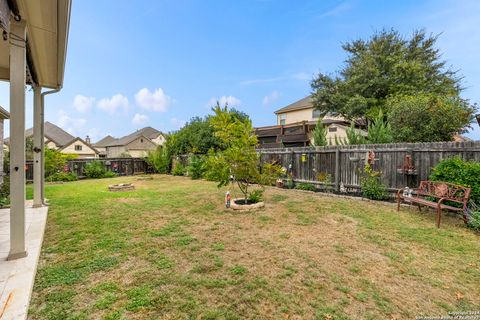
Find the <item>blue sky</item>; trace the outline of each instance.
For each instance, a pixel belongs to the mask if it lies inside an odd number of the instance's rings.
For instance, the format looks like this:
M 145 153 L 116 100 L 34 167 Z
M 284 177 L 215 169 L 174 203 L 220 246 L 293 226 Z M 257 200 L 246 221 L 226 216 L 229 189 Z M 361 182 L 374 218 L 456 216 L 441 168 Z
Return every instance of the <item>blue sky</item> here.
M 88 135 L 95 141 L 107 134 L 121 136 L 141 127 L 149 125 L 166 132 L 177 129 L 192 117 L 209 113 L 211 104 L 217 99 L 225 101 L 250 115 L 255 126 L 276 124 L 273 111 L 310 94 L 310 79 L 318 72 L 332 73 L 340 68 L 346 56 L 340 47 L 341 43 L 361 37 L 366 38 L 375 31 L 384 28 L 394 28 L 409 36 L 415 29 L 422 28 L 435 34 L 442 33 L 437 43 L 445 60 L 465 77 L 463 97 L 480 103 L 480 64 L 477 59 L 480 48 L 480 0 L 434 1 L 362 1 L 358 0 L 336 1 L 304 1 L 248 0 L 234 1 L 208 0 L 131 1 L 121 0 L 112 1 L 74 0 L 64 87 L 60 93 L 46 97 L 46 119 L 81 137 Z M 0 83 L 0 105 L 8 109 L 8 84 Z M 32 93 L 27 91 L 27 127 L 32 125 Z M 474 123 L 474 130 L 467 136 L 480 140 L 480 128 Z

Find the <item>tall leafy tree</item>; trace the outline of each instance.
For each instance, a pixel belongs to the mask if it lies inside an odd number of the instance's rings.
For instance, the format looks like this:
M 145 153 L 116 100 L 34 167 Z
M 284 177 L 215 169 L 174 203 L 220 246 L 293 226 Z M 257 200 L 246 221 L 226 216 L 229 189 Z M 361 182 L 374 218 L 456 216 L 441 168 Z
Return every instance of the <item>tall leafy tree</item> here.
M 390 111 L 389 116 L 389 122 L 392 128 L 392 135 L 395 141 L 400 142 L 420 142 L 451 141 L 454 135 L 464 133 L 472 118 L 475 108 L 470 106 L 468 102 L 460 98 L 456 97 L 439 96 L 431 94 L 420 94 L 413 96 L 398 96 L 390 98 L 387 103 L 387 107 Z
M 173 133 L 170 138 L 169 145 L 171 155 L 200 154 L 207 154 L 210 149 L 216 150 L 221 147 L 221 140 L 215 136 L 213 128 L 210 121 L 211 115 L 202 118 L 200 117 L 194 117 L 179 130 Z M 243 112 L 242 112 L 233 108 L 228 110 L 232 117 L 243 123 L 251 120 L 249 116 Z M 218 102 L 215 108 L 221 108 Z M 228 108 L 228 104 L 223 107 Z
M 427 35 L 424 30 L 416 30 L 410 38 L 404 38 L 396 30 L 381 30 L 367 40 L 358 39 L 341 45 L 348 55 L 344 67 L 334 76 L 320 73 L 312 82 L 314 106 L 321 111 L 343 116 L 350 119 L 357 118 L 373 120 L 380 110 L 386 115 L 388 114 L 386 103 L 388 97 L 400 94 L 405 95 L 414 95 L 422 92 L 445 96 L 458 96 L 462 90 L 460 77 L 457 72 L 447 67 L 445 61 L 441 60 L 441 54 L 435 46 L 438 36 L 434 35 Z

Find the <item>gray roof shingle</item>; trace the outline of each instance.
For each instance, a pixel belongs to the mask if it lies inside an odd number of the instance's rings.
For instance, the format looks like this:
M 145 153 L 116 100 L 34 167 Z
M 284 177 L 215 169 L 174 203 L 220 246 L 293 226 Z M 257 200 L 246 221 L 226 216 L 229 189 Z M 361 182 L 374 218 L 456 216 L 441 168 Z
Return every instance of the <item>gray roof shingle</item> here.
M 282 113 L 290 111 L 305 109 L 314 107 L 313 106 L 312 97 L 308 96 L 295 102 L 274 112 L 276 114 Z
M 64 130 L 52 123 L 46 121 L 44 125 L 45 135 L 46 138 L 54 142 L 57 146 L 62 147 L 70 143 L 70 142 L 76 138 Z M 33 137 L 33 128 L 30 128 L 25 131 L 25 137 Z M 4 143 L 8 144 L 10 138 L 6 138 Z
M 94 144 L 92 144 L 96 147 L 105 147 L 116 141 L 117 139 L 109 135 L 107 135 L 107 136 L 103 138 Z
M 154 139 L 158 137 L 161 133 L 161 132 L 151 127 L 146 127 L 141 129 L 140 129 L 128 135 L 118 139 L 117 139 L 104 146 L 122 146 L 126 145 L 137 138 L 141 136 L 143 136 L 149 139 Z

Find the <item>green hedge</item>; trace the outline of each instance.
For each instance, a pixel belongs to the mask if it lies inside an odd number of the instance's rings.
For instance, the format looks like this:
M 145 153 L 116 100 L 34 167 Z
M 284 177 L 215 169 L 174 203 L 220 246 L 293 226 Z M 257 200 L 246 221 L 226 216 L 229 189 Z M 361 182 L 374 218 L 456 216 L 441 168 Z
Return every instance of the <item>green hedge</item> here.
M 430 176 L 430 180 L 448 182 L 468 187 L 472 189 L 470 199 L 477 204 L 480 204 L 480 162 L 470 161 L 466 161 L 457 156 L 456 157 L 448 158 L 443 160 L 433 168 L 433 172 Z

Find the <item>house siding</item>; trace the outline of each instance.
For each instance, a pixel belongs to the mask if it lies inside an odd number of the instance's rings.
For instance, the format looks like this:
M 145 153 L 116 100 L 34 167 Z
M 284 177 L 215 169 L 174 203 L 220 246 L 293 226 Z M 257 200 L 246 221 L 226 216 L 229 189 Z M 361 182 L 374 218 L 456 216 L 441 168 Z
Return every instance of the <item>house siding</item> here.
M 109 158 L 113 158 L 118 157 L 118 156 L 126 151 L 125 146 L 110 146 L 106 148 L 107 152 L 107 157 Z
M 309 109 L 296 110 L 277 114 L 277 124 L 280 125 L 281 115 L 285 115 L 285 124 L 289 124 L 304 121 L 309 121 L 314 120 L 312 116 L 313 108 L 307 108 Z
M 97 157 L 96 151 L 83 142 L 79 140 L 77 140 L 72 143 L 61 150 L 62 153 L 67 154 L 73 154 L 78 155 L 79 158 L 93 158 Z M 78 145 L 82 146 L 82 150 L 75 150 L 75 145 Z
M 126 145 L 126 149 L 132 157 L 145 157 L 148 153 L 148 151 L 155 150 L 157 146 L 156 144 L 142 137 L 140 137 Z

